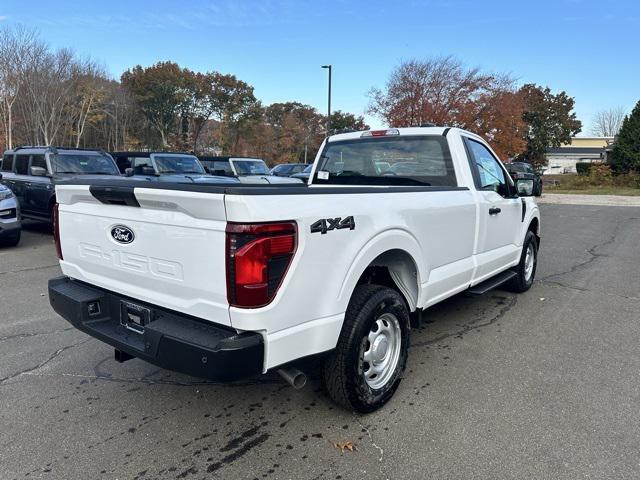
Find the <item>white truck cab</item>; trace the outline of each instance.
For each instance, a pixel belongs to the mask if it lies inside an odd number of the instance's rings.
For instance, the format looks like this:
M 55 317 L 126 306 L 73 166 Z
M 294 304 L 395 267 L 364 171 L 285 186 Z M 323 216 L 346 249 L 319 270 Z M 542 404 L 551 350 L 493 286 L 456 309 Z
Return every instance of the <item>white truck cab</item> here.
M 143 184 L 125 180 L 71 180 L 58 184 L 55 234 L 63 277 L 50 280 L 49 291 L 52 308 L 78 328 L 115 347 L 118 360 L 138 357 L 163 367 L 210 379 L 232 379 L 277 369 L 292 383 L 300 382 L 301 374 L 294 368 L 297 360 L 314 355 L 323 356 L 323 381 L 330 396 L 344 407 L 364 412 L 376 410 L 390 399 L 401 380 L 407 359 L 411 319 L 429 314 L 427 307 L 464 290 L 481 293 L 502 284 L 521 293 L 531 288 L 535 274 L 540 233 L 540 217 L 531 180 L 513 181 L 488 144 L 478 135 L 455 128 L 417 127 L 347 133 L 328 137 L 319 151 L 307 184 L 259 185 L 201 185 L 174 183 Z

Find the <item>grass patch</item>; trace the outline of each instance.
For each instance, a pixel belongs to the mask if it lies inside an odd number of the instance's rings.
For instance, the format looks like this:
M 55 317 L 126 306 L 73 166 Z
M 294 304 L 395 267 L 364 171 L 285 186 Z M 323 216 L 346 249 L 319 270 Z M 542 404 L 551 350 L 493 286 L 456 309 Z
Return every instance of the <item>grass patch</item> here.
M 562 185 L 557 187 L 545 186 L 543 190 L 543 193 L 573 194 L 598 195 L 611 195 L 634 196 L 640 196 L 640 189 L 636 188 L 608 186 L 598 187 L 576 188 L 571 189 L 562 187 Z

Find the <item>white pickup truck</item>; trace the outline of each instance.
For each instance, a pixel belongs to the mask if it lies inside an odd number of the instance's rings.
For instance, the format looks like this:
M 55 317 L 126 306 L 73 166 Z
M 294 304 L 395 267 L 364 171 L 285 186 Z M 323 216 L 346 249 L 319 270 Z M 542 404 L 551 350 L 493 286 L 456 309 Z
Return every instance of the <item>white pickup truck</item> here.
M 475 134 L 455 128 L 417 127 L 338 134 L 327 138 L 320 149 L 307 185 L 225 185 L 139 182 L 123 177 L 70 179 L 56 185 L 55 240 L 64 277 L 49 280 L 49 295 L 52 308 L 76 327 L 114 347 L 118 361 L 136 357 L 169 369 L 213 380 L 231 380 L 276 369 L 296 387 L 305 382 L 297 360 L 316 355 L 322 362 L 322 378 L 329 395 L 340 405 L 363 412 L 374 411 L 390 399 L 399 385 L 407 360 L 411 325 L 431 305 L 465 290 L 480 294 L 502 284 L 519 293 L 530 289 L 535 275 L 540 232 L 539 210 L 532 196 L 532 180 L 513 181 L 486 142 Z

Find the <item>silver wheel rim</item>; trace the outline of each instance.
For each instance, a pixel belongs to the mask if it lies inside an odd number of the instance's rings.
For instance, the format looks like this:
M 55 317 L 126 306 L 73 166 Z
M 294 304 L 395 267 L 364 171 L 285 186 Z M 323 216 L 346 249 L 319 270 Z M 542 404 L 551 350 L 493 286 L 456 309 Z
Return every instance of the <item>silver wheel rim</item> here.
M 535 254 L 533 249 L 533 245 L 529 244 L 527 248 L 525 256 L 524 269 L 525 280 L 528 282 L 531 279 L 533 272 L 535 260 Z
M 402 337 L 400 325 L 396 316 L 390 313 L 384 313 L 373 324 L 368 334 L 364 337 L 362 342 L 361 369 L 366 383 L 373 389 L 379 389 L 385 386 L 393 376 L 398 364 L 400 357 Z

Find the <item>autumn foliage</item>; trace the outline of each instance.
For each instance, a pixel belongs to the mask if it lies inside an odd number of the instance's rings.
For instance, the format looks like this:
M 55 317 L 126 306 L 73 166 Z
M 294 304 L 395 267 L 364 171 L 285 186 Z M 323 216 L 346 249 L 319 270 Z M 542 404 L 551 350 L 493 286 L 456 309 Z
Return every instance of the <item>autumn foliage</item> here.
M 549 90 L 532 85 L 517 88 L 514 79 L 507 75 L 483 72 L 478 68 L 467 68 L 459 61 L 451 57 L 439 57 L 425 60 L 411 60 L 401 63 L 391 74 L 383 91 L 375 88 L 370 91 L 369 112 L 379 117 L 393 127 L 415 126 L 427 123 L 464 128 L 484 136 L 504 161 L 518 157 L 536 163 L 544 162 L 544 148 L 568 141 L 570 136 L 580 131 L 580 123 L 572 112 L 574 101 L 563 92 L 554 96 Z M 539 142 L 542 138 L 547 143 L 540 154 Z

